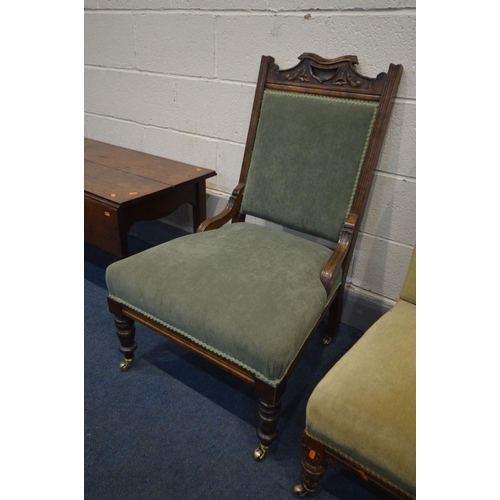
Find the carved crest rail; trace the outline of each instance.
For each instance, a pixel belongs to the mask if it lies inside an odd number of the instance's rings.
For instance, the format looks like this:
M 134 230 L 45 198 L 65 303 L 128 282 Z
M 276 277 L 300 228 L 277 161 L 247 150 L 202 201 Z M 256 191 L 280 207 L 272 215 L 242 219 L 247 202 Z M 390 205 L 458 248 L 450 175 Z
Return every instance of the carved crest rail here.
M 295 85 L 302 87 L 307 86 L 317 89 L 323 89 L 329 91 L 341 90 L 345 92 L 351 90 L 357 93 L 365 93 L 371 95 L 380 95 L 387 73 L 381 73 L 375 78 L 370 78 L 362 75 L 356 71 L 355 67 L 358 63 L 357 56 L 345 56 L 334 59 L 325 59 L 311 53 L 304 53 L 299 58 L 300 62 L 294 67 L 290 69 L 280 70 L 276 64 L 272 64 L 269 72 L 267 86 L 269 88 L 281 88 L 285 86 L 289 89 Z

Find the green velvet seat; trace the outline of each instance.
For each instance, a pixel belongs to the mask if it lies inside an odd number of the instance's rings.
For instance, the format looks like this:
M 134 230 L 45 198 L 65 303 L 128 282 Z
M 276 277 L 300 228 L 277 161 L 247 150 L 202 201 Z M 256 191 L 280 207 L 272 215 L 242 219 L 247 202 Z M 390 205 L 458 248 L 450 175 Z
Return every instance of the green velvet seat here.
M 328 248 L 296 236 L 249 223 L 226 225 L 218 230 L 186 236 L 115 263 L 108 268 L 106 276 L 110 296 L 184 335 L 195 342 L 247 369 L 261 379 L 275 386 L 283 378 L 308 334 L 317 322 L 327 302 L 327 294 L 319 278 L 320 271 L 332 253 Z M 337 273 L 335 290 L 340 283 L 341 274 Z
M 108 306 L 113 315 L 123 359 L 119 369 L 128 370 L 135 356 L 135 321 L 143 324 L 201 356 L 253 386 L 258 400 L 258 446 L 253 457 L 260 461 L 276 438 L 282 398 L 292 371 L 321 321 L 327 319 L 325 344 L 333 339 L 340 323 L 345 282 L 373 176 L 402 72 L 402 66 L 391 64 L 387 73 L 381 73 L 375 78 L 365 77 L 356 71 L 357 58 L 353 55 L 327 60 L 314 54 L 301 54 L 298 66 L 281 71 L 270 55 L 262 57 L 239 182 L 220 213 L 202 222 L 195 234 L 182 237 L 112 264 L 107 268 Z M 263 224 L 249 224 L 247 215 L 264 220 Z M 269 229 L 267 221 L 281 225 L 284 229 Z
M 306 436 L 326 446 L 337 458 L 344 459 L 353 467 L 362 471 L 364 475 L 390 488 L 398 496 L 414 498 L 416 493 L 416 274 L 416 258 L 414 253 L 400 299 L 396 305 L 367 330 L 360 340 L 337 362 L 315 388 L 309 399 L 306 412 Z

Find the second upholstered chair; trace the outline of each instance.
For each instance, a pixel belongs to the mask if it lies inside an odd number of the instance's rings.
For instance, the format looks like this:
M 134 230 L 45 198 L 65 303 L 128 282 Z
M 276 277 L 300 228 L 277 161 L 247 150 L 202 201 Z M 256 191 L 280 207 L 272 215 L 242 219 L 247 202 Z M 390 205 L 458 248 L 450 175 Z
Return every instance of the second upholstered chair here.
M 340 464 L 359 473 L 363 479 L 373 482 L 397 498 L 412 499 L 416 498 L 416 251 L 415 248 L 399 300 L 393 308 L 385 314 L 365 332 L 361 339 L 334 365 L 313 391 L 307 405 L 306 425 L 302 446 L 303 482 L 294 487 L 295 496 L 302 497 L 317 489 L 323 476 L 327 462 Z

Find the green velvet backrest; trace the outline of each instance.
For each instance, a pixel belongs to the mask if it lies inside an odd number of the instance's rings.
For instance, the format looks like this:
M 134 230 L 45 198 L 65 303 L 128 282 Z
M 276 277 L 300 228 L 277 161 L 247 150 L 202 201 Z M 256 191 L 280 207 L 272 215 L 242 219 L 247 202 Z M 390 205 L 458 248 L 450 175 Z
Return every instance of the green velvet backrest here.
M 367 101 L 335 98 L 290 92 L 266 90 L 264 94 L 259 122 L 242 205 L 242 212 L 315 236 L 337 242 L 344 222 L 349 212 L 366 152 L 377 109 L 378 103 Z

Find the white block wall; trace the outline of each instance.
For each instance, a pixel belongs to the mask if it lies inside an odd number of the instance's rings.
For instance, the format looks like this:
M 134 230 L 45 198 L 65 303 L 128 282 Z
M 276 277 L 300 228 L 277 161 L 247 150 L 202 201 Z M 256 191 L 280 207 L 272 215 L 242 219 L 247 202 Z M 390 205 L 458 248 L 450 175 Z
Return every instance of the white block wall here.
M 327 58 L 350 54 L 358 55 L 360 73 L 373 77 L 387 69 L 390 63 L 401 63 L 404 67 L 403 76 L 348 279 L 350 295 L 360 294 L 388 307 L 398 296 L 415 242 L 416 206 L 416 172 L 415 135 L 416 107 L 415 0 L 258 0 L 254 1 L 220 0 L 85 0 L 85 136 L 91 138 L 217 170 L 218 176 L 208 180 L 208 216 L 220 211 L 238 180 L 261 55 L 272 55 L 281 69 L 294 66 L 302 52 L 313 52 Z M 190 211 L 184 206 L 168 219 L 176 225 L 190 228 Z

